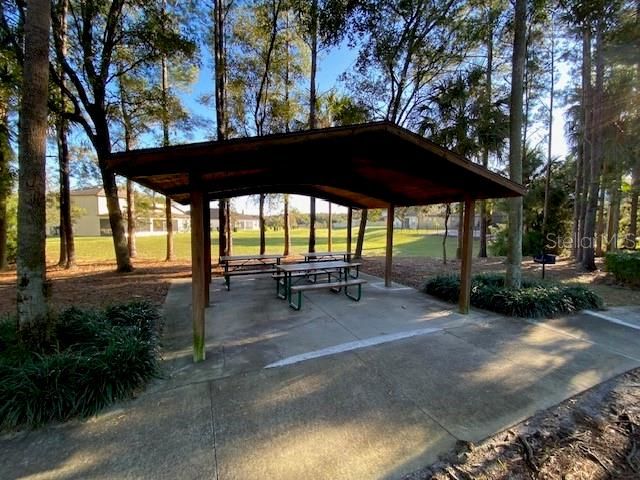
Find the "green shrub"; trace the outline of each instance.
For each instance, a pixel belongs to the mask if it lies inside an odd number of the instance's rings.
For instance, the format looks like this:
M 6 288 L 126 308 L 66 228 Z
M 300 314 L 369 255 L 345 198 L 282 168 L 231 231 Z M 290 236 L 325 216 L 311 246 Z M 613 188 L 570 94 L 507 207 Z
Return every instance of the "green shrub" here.
M 499 274 L 482 274 L 473 277 L 471 291 L 471 304 L 476 307 L 507 315 L 530 318 L 549 317 L 585 309 L 602 307 L 602 300 L 595 294 L 583 286 L 575 285 L 565 285 L 533 280 L 524 280 L 520 289 L 507 288 L 504 284 L 504 276 Z M 448 302 L 456 302 L 459 296 L 460 284 L 459 276 L 449 276 L 435 276 L 426 282 L 424 291 Z
M 543 248 L 544 244 L 543 238 L 541 232 L 533 230 L 526 232 L 523 236 L 523 243 L 522 248 L 524 256 L 532 256 L 540 254 Z M 502 227 L 496 230 L 491 241 L 488 246 L 490 254 L 493 256 L 506 256 L 508 249 L 508 240 L 507 238 L 508 232 L 506 227 Z M 547 253 L 558 253 L 556 252 L 547 251 Z
M 605 269 L 609 272 L 619 281 L 634 286 L 640 286 L 640 252 L 611 252 L 606 254 L 605 259 Z
M 156 308 L 145 302 L 109 307 L 105 310 L 81 310 L 73 307 L 50 319 L 54 332 L 46 349 L 39 351 L 28 345 L 15 330 L 15 323 L 7 321 L 0 323 L 0 428 L 5 429 L 26 425 L 38 426 L 51 421 L 61 421 L 76 416 L 85 416 L 93 414 L 117 400 L 129 397 L 158 373 L 158 330 L 160 316 Z

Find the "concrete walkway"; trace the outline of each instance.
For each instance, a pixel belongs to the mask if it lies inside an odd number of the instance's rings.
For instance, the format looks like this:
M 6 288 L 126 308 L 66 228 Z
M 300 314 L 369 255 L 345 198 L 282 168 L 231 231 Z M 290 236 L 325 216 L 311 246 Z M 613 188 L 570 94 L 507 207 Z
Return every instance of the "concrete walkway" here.
M 296 313 L 275 297 L 275 287 L 269 278 L 234 280 L 231 293 L 223 291 L 219 280 L 212 285 L 212 307 L 207 312 L 207 361 L 197 365 L 191 364 L 190 283 L 175 282 L 164 305 L 167 324 L 164 340 L 167 378 L 154 383 L 144 394 L 92 419 L 0 438 L 0 478 L 82 479 L 90 478 L 325 479 L 396 479 L 431 462 L 454 446 L 457 439 L 477 441 L 606 379 L 640 365 L 640 336 L 634 328 L 587 313 L 566 318 L 533 322 L 476 312 L 464 317 L 449 306 L 401 285 L 385 291 L 378 278 L 369 277 L 359 304 L 327 291 L 308 294 L 302 311 Z M 637 318 L 631 310 L 601 312 L 623 318 Z

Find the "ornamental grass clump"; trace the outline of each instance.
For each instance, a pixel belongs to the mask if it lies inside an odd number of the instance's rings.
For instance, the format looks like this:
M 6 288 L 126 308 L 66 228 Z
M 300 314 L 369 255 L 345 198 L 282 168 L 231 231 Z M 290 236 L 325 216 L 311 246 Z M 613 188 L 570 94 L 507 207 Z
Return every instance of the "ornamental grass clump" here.
M 118 400 L 130 397 L 159 372 L 158 337 L 160 318 L 158 309 L 145 301 L 110 307 L 104 310 L 85 310 L 71 308 L 49 319 L 48 323 L 38 328 L 47 330 L 46 335 L 33 329 L 17 332 L 15 322 L 6 320 L 0 323 L 0 429 L 10 429 L 25 426 L 34 427 L 53 421 L 63 421 L 73 417 L 91 415 Z
M 472 277 L 471 296 L 471 304 L 475 307 L 500 313 L 504 315 L 531 318 L 550 317 L 574 312 L 585 309 L 597 309 L 602 308 L 603 303 L 601 298 L 585 287 L 580 285 L 565 285 L 546 281 L 528 280 L 523 280 L 521 287 L 517 289 L 506 287 L 504 281 L 504 276 L 500 274 L 483 274 Z M 460 289 L 460 276 L 444 275 L 431 278 L 425 283 L 424 292 L 449 302 L 457 302 Z

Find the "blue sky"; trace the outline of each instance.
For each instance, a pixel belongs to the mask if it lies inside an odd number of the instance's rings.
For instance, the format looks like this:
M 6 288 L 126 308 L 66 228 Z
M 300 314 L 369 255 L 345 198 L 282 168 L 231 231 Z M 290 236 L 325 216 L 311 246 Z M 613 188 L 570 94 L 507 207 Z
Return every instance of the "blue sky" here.
M 214 85 L 210 54 L 205 52 L 197 81 L 189 92 L 185 92 L 181 97 L 188 109 L 206 120 L 207 128 L 196 131 L 187 141 L 193 142 L 207 140 L 214 138 L 215 130 L 215 111 L 213 106 L 209 107 L 204 106 L 197 100 L 205 95 L 213 94 Z M 354 64 L 357 52 L 351 49 L 344 43 L 328 52 L 322 53 L 319 60 L 319 67 L 317 77 L 317 87 L 320 95 L 334 88 L 339 88 L 338 77 Z M 258 207 L 251 198 L 239 197 L 234 200 L 234 208 L 238 211 L 250 214 L 257 214 Z M 291 206 L 300 211 L 309 212 L 309 198 L 292 194 L 291 201 Z M 328 213 L 328 202 L 317 200 L 316 208 L 318 212 Z M 333 212 L 347 212 L 346 208 L 334 205 Z

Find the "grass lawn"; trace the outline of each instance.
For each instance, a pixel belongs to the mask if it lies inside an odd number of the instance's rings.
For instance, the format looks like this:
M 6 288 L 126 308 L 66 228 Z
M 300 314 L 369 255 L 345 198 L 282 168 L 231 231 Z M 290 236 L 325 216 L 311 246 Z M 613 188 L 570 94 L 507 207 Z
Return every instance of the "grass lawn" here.
M 394 235 L 394 255 L 406 257 L 442 257 L 442 235 L 424 230 L 395 230 Z M 77 260 L 81 262 L 114 260 L 112 237 L 76 237 L 76 250 Z M 165 257 L 165 236 L 137 237 L 137 245 L 138 259 L 161 260 Z M 259 249 L 259 230 L 246 230 L 234 232 L 233 239 L 233 253 L 237 255 L 244 254 L 257 254 Z M 385 250 L 386 236 L 386 228 L 374 227 L 366 230 L 363 254 L 369 256 L 383 255 Z M 293 229 L 291 233 L 292 253 L 306 252 L 308 248 L 308 229 Z M 174 242 L 177 260 L 190 260 L 190 234 L 176 234 Z M 283 230 L 266 232 L 267 253 L 282 253 L 284 244 Z M 346 250 L 346 229 L 333 229 L 333 251 Z M 47 258 L 49 262 L 56 262 L 59 250 L 59 238 L 48 238 L 47 243 Z M 327 229 L 316 229 L 316 251 L 323 251 L 327 250 Z M 447 256 L 454 257 L 458 239 L 449 237 L 447 243 Z M 213 258 L 217 257 L 217 232 L 212 232 L 212 244 Z M 353 250 L 355 246 L 357 229 L 354 229 Z M 474 244 L 474 251 L 478 247 L 477 240 Z

